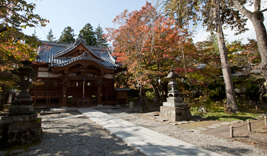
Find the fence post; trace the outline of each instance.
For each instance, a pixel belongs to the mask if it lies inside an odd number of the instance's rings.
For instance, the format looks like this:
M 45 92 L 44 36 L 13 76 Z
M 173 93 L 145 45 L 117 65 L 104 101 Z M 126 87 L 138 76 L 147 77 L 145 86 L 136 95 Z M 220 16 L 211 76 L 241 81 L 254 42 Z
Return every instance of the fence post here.
M 234 133 L 233 128 L 233 126 L 230 126 L 230 138 L 233 138 Z
M 264 115 L 265 126 L 267 126 L 267 117 L 265 116 Z
M 248 118 L 247 123 L 249 133 L 251 130 L 251 124 Z

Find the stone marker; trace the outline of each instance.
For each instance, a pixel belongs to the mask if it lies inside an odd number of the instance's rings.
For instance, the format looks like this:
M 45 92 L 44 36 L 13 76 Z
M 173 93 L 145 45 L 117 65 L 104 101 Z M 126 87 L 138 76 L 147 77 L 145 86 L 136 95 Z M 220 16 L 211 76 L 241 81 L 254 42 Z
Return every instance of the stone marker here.
M 18 145 L 27 144 L 37 143 L 41 141 L 42 135 L 41 121 L 38 120 L 38 116 L 36 112 L 34 112 L 34 108 L 32 105 L 33 100 L 30 97 L 32 96 L 27 93 L 27 90 L 31 84 L 30 79 L 31 74 L 33 73 L 33 69 L 29 65 L 32 63 L 28 61 L 22 61 L 23 67 L 21 67 L 17 70 L 12 73 L 19 75 L 21 81 L 17 83 L 21 91 L 19 95 L 16 98 L 13 103 L 15 106 L 9 109 L 9 114 L 0 118 L 0 149 L 6 148 Z M 24 152 L 24 150 L 22 151 L 15 150 L 8 153 L 11 155 L 16 153 Z
M 163 102 L 163 106 L 160 107 L 160 117 L 161 117 L 168 120 L 173 122 L 176 121 L 190 120 L 192 117 L 190 110 L 190 106 L 187 105 L 187 103 L 183 102 L 183 97 L 181 97 L 179 92 L 177 89 L 177 84 L 178 84 L 175 80 L 175 78 L 179 78 L 180 77 L 176 74 L 175 74 L 173 69 L 171 69 L 171 71 L 166 78 L 171 79 L 169 83 L 167 84 L 170 86 L 171 90 L 169 90 L 167 101 L 168 102 Z

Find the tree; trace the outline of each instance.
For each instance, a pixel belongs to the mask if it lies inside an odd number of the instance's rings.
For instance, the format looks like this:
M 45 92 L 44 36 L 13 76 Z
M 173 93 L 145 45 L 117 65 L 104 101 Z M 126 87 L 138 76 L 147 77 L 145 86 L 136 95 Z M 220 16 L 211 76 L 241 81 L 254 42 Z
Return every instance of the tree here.
M 267 37 L 266 30 L 265 26 L 263 22 L 264 21 L 264 17 L 263 12 L 267 11 L 267 9 L 261 9 L 261 0 L 253 0 L 249 1 L 250 3 L 254 5 L 254 12 L 250 11 L 244 7 L 244 3 L 241 3 L 244 1 L 236 0 L 232 0 L 238 10 L 252 22 L 254 29 L 255 29 L 257 42 L 258 50 L 261 56 L 261 62 L 259 66 L 260 67 L 262 71 L 262 75 L 263 75 L 266 81 L 267 81 Z
M 105 38 L 103 38 L 103 31 L 101 25 L 100 27 L 100 23 L 96 29 L 95 28 L 96 42 L 96 46 L 100 47 L 104 47 L 107 48 L 108 46 L 107 42 Z
M 51 42 L 55 42 L 55 38 L 52 31 L 52 28 L 50 28 L 50 29 L 47 36 L 47 41 Z
M 69 25 L 68 27 L 64 28 L 63 32 L 62 32 L 60 37 L 57 42 L 66 43 L 73 43 L 75 41 L 74 36 L 75 36 L 74 31 Z
M 232 81 L 230 67 L 228 61 L 227 54 L 227 50 L 225 44 L 223 30 L 223 24 L 227 24 L 224 27 L 230 27 L 236 30 L 236 34 L 242 33 L 248 29 L 246 27 L 245 29 L 246 19 L 239 14 L 238 10 L 233 9 L 233 3 L 229 3 L 228 1 L 212 0 L 192 0 L 185 2 L 182 0 L 178 0 L 170 1 L 172 0 L 167 0 L 166 3 L 167 10 L 171 16 L 179 16 L 176 18 L 183 21 L 179 23 L 183 23 L 187 24 L 191 21 L 193 21 L 193 24 L 197 25 L 197 21 L 201 20 L 208 31 L 212 31 L 215 30 L 217 37 L 221 59 L 221 63 L 223 74 L 226 90 L 227 104 L 231 111 L 235 112 L 238 108 L 236 103 L 234 89 Z M 178 13 L 177 15 L 172 12 L 183 12 L 182 16 Z M 176 7 L 181 5 L 185 5 L 182 7 Z M 187 5 L 189 7 L 183 7 Z M 184 26 L 186 25 L 181 25 Z
M 107 28 L 108 34 L 104 35 L 107 37 L 108 41 L 112 41 L 113 49 L 113 55 L 117 56 L 117 61 L 128 67 L 127 68 L 129 73 L 133 76 L 131 79 L 137 82 L 140 92 L 140 99 L 143 104 L 143 111 L 147 111 L 146 98 L 144 88 L 146 87 L 153 88 L 156 96 L 161 102 L 165 101 L 162 98 L 167 90 L 167 85 L 168 81 L 164 78 L 169 72 L 173 64 L 177 63 L 177 57 L 181 55 L 181 49 L 187 42 L 185 39 L 188 35 L 186 30 L 178 28 L 174 23 L 175 21 L 157 13 L 157 9 L 153 7 L 150 3 L 146 3 L 146 5 L 139 10 L 128 13 L 127 9 L 112 21 L 120 26 L 117 28 Z
M 33 37 L 37 38 L 36 33 L 36 29 L 34 29 L 34 31 L 32 35 L 32 37 Z
M 80 31 L 79 36 L 82 36 L 86 41 L 87 45 L 94 46 L 96 45 L 95 31 L 94 33 L 93 28 L 90 23 L 87 23 Z
M 16 84 L 16 78 L 11 72 L 14 68 L 20 65 L 20 60 L 34 60 L 36 54 L 36 50 L 39 43 L 36 36 L 27 35 L 22 32 L 22 28 L 23 29 L 30 27 L 34 27 L 38 25 L 45 26 L 48 20 L 41 18 L 38 14 L 34 14 L 33 11 L 36 6 L 34 3 L 29 3 L 24 0 L 4 0 L 0 2 L 0 10 L 1 14 L 0 16 L 1 20 L 0 31 L 1 32 L 0 39 L 0 68 L 1 72 L 0 81 L 0 87 L 2 87 L 4 94 L 7 89 L 15 88 Z

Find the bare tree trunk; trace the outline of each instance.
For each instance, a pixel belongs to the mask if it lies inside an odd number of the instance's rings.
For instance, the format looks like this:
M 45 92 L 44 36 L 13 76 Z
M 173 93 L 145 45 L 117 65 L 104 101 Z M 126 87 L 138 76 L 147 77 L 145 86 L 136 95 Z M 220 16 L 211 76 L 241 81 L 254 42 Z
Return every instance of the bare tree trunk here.
M 142 84 L 140 84 L 140 89 L 139 87 L 140 91 L 139 93 L 140 97 L 140 102 L 142 109 L 141 111 L 143 112 L 147 112 L 149 110 L 148 105 L 145 94 Z
M 158 104 L 159 106 L 163 104 L 163 102 L 167 101 L 166 100 L 166 97 L 164 93 L 165 93 L 164 89 L 166 88 L 165 85 L 165 84 L 164 82 L 161 86 L 161 84 L 157 82 L 155 83 L 157 84 L 153 83 L 152 84 L 155 95 L 157 99 Z
M 229 67 L 227 52 L 225 44 L 224 36 L 222 26 L 222 24 L 220 20 L 220 12 L 219 8 L 220 4 L 220 0 L 216 0 L 216 3 L 214 9 L 213 8 L 215 18 L 217 39 L 218 41 L 220 56 L 222 69 L 223 75 L 226 91 L 227 104 L 232 112 L 234 112 L 238 110 L 238 107 L 236 102 L 234 88 L 232 79 L 231 74 L 230 65 Z

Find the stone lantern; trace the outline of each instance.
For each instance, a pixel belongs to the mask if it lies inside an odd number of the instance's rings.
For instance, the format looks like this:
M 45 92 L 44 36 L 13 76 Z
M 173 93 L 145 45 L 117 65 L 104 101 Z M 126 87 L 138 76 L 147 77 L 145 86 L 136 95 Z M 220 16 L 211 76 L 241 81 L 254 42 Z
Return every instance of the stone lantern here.
M 16 96 L 16 98 L 13 103 L 13 104 L 17 106 L 18 105 L 32 105 L 33 100 L 30 98 L 31 96 L 27 91 L 30 86 L 32 83 L 30 81 L 30 77 L 35 73 L 34 71 L 30 66 L 32 63 L 29 61 L 22 61 L 23 67 L 20 67 L 18 70 L 12 71 L 12 73 L 18 75 L 20 78 L 20 82 L 17 82 L 18 86 L 19 84 L 19 89 L 21 90 L 20 94 Z
M 34 111 L 34 106 L 32 106 L 32 100 L 27 92 L 27 90 L 31 84 L 30 80 L 30 76 L 34 73 L 32 68 L 30 67 L 31 61 L 22 61 L 23 67 L 21 67 L 17 70 L 12 72 L 20 77 L 20 82 L 17 83 L 21 91 L 17 98 L 13 103 L 15 106 L 9 109 L 8 115 L 0 118 L 0 149 L 6 148 L 18 145 L 27 144 L 37 143 L 41 141 L 42 135 L 41 121 L 38 117 L 38 113 Z
M 170 82 L 168 83 L 170 90 L 168 91 L 168 95 L 167 102 L 163 102 L 163 106 L 160 107 L 160 116 L 165 119 L 172 121 L 176 121 L 189 120 L 192 116 L 190 110 L 190 106 L 187 105 L 187 103 L 183 102 L 183 98 L 177 88 L 178 83 L 176 82 L 176 78 L 181 78 L 178 74 L 174 73 L 174 71 L 172 68 L 170 72 L 165 78 L 170 79 Z

